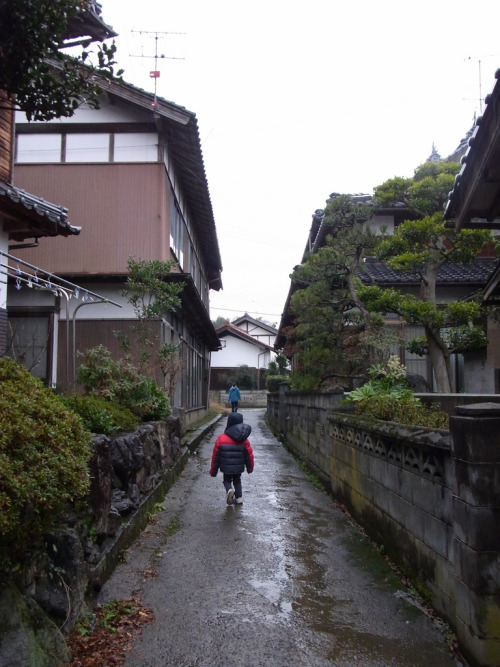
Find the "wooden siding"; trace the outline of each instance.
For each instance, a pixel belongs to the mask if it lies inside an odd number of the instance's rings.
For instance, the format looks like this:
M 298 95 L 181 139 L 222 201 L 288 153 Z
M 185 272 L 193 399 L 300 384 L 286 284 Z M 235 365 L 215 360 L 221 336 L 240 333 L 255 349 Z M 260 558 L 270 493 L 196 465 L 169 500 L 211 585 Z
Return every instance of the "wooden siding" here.
M 140 350 L 131 331 L 134 322 L 123 320 L 82 320 L 76 322 L 75 346 L 76 350 L 76 368 L 83 363 L 82 357 L 78 356 L 78 352 L 82 352 L 101 344 L 111 352 L 112 358 L 116 360 L 124 356 L 123 350 L 114 332 L 118 331 L 130 337 L 131 345 L 130 353 L 134 359 L 138 357 Z M 72 324 L 70 322 L 70 332 L 69 373 L 70 387 L 66 388 L 66 322 L 60 320 L 58 328 L 58 347 L 57 384 L 65 389 L 72 390 L 71 384 L 73 375 Z M 158 368 L 155 377 L 160 384 L 162 380 L 162 373 Z M 160 322 L 153 325 L 158 336 L 160 335 Z
M 5 92 L 0 90 L 0 180 L 6 182 L 11 182 L 12 153 L 13 119 L 13 113 L 10 101 Z
M 83 228 L 78 237 L 41 239 L 39 248 L 23 251 L 23 259 L 38 266 L 49 267 L 51 272 L 63 275 L 124 274 L 127 269 L 128 256 L 150 260 L 170 260 L 169 200 L 170 190 L 164 166 L 156 163 L 134 163 L 112 164 L 50 164 L 16 165 L 14 176 L 15 184 L 50 201 L 61 201 L 68 210 L 68 219 L 71 224 Z

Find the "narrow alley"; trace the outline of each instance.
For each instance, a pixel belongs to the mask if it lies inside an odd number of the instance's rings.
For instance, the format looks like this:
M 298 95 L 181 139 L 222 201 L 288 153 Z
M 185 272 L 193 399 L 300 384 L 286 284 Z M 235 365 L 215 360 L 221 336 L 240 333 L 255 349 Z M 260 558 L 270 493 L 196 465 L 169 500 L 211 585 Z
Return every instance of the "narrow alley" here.
M 225 429 L 226 419 L 220 421 L 191 458 L 181 476 L 169 492 L 153 523 L 145 530 L 100 593 L 100 602 L 140 595 L 143 603 L 154 610 L 155 622 L 145 626 L 127 656 L 126 666 L 149 667 L 172 665 L 179 667 L 289 667 L 358 666 L 439 667 L 457 665 L 438 626 L 411 600 L 383 557 L 326 493 L 314 487 L 294 459 L 271 434 L 264 421 L 265 411 L 261 409 L 242 410 L 245 421 L 252 425 L 250 440 L 255 456 L 255 472 L 242 475 L 244 501 L 242 506 L 226 505 L 221 474 L 215 479 L 208 476 L 214 439 Z

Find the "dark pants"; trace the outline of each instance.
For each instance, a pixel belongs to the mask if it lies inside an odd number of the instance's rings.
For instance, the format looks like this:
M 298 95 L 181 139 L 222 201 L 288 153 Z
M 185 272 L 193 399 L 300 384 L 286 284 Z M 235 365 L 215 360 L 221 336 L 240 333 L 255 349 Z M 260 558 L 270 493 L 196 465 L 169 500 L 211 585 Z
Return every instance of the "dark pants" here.
M 223 483 L 226 493 L 231 489 L 232 484 L 234 485 L 235 495 L 236 498 L 242 498 L 242 491 L 241 474 L 231 474 L 223 473 Z
M 232 412 L 237 412 L 238 408 L 238 401 L 233 401 L 231 402 L 232 408 Z

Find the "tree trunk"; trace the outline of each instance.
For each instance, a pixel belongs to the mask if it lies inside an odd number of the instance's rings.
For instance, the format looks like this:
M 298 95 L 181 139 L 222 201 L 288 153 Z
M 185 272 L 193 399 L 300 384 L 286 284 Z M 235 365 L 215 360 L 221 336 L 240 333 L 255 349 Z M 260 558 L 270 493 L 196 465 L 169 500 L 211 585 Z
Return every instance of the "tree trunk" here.
M 425 326 L 424 328 L 429 350 L 429 354 L 436 384 L 437 391 L 441 393 L 449 393 L 453 392 L 453 381 L 449 353 L 438 328 L 431 326 Z M 436 285 L 438 272 L 444 261 L 437 259 L 435 261 L 431 261 L 426 265 L 420 288 L 420 296 L 422 300 L 431 303 L 436 307 Z

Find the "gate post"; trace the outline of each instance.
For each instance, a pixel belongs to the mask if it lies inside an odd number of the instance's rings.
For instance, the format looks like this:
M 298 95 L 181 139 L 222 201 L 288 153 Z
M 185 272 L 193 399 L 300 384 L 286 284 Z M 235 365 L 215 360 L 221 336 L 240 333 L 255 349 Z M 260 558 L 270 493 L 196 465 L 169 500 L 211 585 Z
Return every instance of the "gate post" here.
M 460 643 L 478 665 L 500 667 L 500 405 L 493 403 L 479 403 L 456 408 L 456 416 L 450 418 L 452 468 L 453 472 L 453 500 L 452 511 L 454 579 L 453 589 L 450 593 L 454 600 L 456 611 L 456 631 Z

